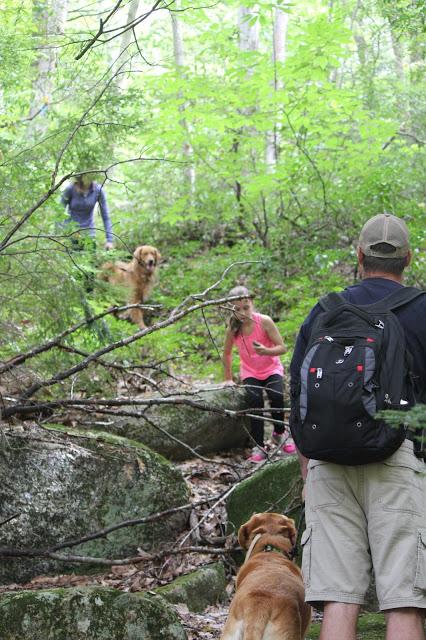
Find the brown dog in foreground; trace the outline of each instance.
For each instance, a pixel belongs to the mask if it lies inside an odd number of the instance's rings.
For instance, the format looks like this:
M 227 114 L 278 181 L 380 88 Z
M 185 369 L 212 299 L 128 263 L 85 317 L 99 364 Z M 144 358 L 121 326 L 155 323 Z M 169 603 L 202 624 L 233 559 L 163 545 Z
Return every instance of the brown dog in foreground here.
M 133 258 L 129 263 L 119 261 L 106 263 L 102 265 L 101 270 L 102 271 L 101 278 L 107 281 L 113 285 L 125 285 L 129 290 L 130 294 L 128 300 L 128 304 L 143 304 L 147 299 L 152 289 L 158 280 L 157 275 L 157 270 L 161 257 L 160 252 L 155 247 L 148 245 L 141 245 L 136 248 L 133 254 Z M 130 309 L 118 315 L 120 318 L 128 320 L 136 324 L 141 328 L 145 328 L 144 318 L 142 309 Z
M 248 549 L 245 561 L 238 573 L 236 584 L 236 592 L 231 604 L 221 640 L 303 640 L 311 620 L 311 607 L 304 600 L 304 588 L 301 571 L 290 558 L 296 539 L 296 531 L 293 520 L 277 513 L 261 513 L 253 515 L 249 521 L 240 528 L 238 538 L 241 548 Z

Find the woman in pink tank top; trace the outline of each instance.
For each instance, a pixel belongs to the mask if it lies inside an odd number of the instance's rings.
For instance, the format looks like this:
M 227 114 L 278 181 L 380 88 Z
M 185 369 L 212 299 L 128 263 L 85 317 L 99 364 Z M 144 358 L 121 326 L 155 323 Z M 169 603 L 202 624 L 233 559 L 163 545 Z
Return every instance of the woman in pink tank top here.
M 283 366 L 278 356 L 285 352 L 283 340 L 273 320 L 268 316 L 256 312 L 249 291 L 244 287 L 239 286 L 231 290 L 228 295 L 233 296 L 242 295 L 247 296 L 233 303 L 233 314 L 230 320 L 225 339 L 223 357 L 225 384 L 233 384 L 232 373 L 232 351 L 235 344 L 240 355 L 240 377 L 247 390 L 251 409 L 258 410 L 264 408 L 263 392 L 264 388 L 271 404 L 271 415 L 275 421 L 272 437 L 273 443 L 279 446 L 286 453 L 295 453 L 295 445 L 286 441 L 284 430 Z M 250 421 L 251 425 L 251 434 L 255 444 L 249 459 L 253 462 L 260 462 L 266 458 L 264 446 L 264 422 L 262 417 L 251 417 Z

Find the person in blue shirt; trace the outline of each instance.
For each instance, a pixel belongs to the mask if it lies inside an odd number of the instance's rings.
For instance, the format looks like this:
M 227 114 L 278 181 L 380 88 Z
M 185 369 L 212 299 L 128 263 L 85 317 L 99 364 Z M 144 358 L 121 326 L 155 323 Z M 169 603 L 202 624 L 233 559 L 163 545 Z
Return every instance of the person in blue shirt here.
M 305 483 L 306 529 L 302 537 L 303 555 L 302 566 L 306 590 L 306 602 L 325 608 L 319 640 L 355 640 L 358 616 L 374 569 L 379 607 L 384 612 L 386 621 L 386 640 L 424 640 L 423 624 L 426 607 L 426 469 L 424 461 L 415 455 L 414 444 L 408 436 L 396 452 L 381 462 L 353 466 L 306 459 L 299 451 L 302 476 Z M 366 222 L 359 237 L 358 260 L 362 281 L 344 290 L 342 295 L 348 302 L 360 305 L 375 303 L 403 286 L 403 271 L 411 261 L 408 230 L 403 220 L 390 214 L 379 214 Z M 416 378 L 417 397 L 420 402 L 426 402 L 426 295 L 422 295 L 394 311 L 405 333 L 408 349 L 413 357 L 412 370 Z M 301 366 L 314 321 L 321 309 L 318 303 L 311 311 L 300 329 L 290 367 L 292 406 L 297 398 Z M 290 421 L 291 429 L 296 425 L 297 409 L 293 406 Z
M 61 198 L 61 203 L 68 208 L 69 221 L 73 221 L 79 225 L 81 229 L 86 230 L 91 238 L 95 238 L 96 231 L 94 217 L 95 204 L 99 204 L 99 207 L 106 235 L 105 249 L 109 250 L 113 248 L 113 241 L 112 226 L 104 188 L 93 180 L 89 175 L 78 176 L 73 184 L 69 185 L 63 192 Z

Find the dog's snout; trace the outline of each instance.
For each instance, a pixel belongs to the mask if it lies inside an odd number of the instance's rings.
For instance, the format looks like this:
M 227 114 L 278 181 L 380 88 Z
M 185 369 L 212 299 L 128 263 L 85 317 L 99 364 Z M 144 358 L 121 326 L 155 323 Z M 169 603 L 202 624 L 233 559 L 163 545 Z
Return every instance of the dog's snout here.
M 155 265 L 155 261 L 153 259 L 149 259 L 147 264 L 151 267 Z

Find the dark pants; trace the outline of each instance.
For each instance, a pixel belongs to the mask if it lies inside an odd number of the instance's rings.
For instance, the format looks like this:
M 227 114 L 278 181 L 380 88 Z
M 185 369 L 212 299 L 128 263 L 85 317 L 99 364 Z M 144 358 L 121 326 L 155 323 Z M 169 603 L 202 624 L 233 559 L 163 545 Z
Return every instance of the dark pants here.
M 265 389 L 267 395 L 271 406 L 271 417 L 275 420 L 279 420 L 281 423 L 273 423 L 273 431 L 280 433 L 284 433 L 284 414 L 283 409 L 284 405 L 283 388 L 283 377 L 278 374 L 274 374 L 264 380 L 259 380 L 255 378 L 244 378 L 243 385 L 247 387 L 247 393 L 250 409 L 261 409 L 264 407 L 263 390 Z M 257 445 L 264 447 L 264 420 L 261 418 L 250 417 L 251 434 Z M 264 413 L 259 413 L 260 416 Z

